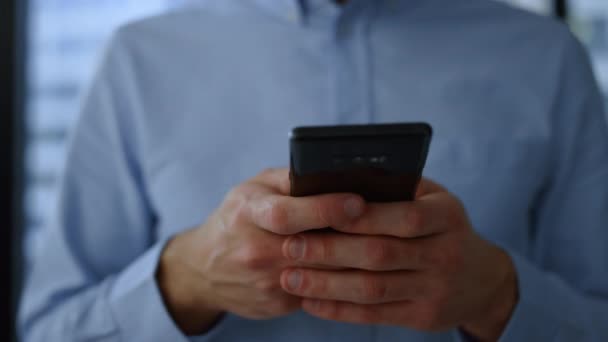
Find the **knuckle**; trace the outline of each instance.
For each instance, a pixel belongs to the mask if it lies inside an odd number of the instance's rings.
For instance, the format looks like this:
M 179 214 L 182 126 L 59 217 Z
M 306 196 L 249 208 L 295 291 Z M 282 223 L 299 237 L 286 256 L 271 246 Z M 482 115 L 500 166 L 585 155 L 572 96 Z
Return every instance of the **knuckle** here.
M 239 254 L 239 262 L 247 269 L 254 270 L 258 270 L 265 269 L 269 265 L 269 261 L 267 257 L 265 248 L 253 244 L 249 244 L 242 248 Z
M 425 220 L 424 214 L 421 209 L 414 207 L 410 207 L 404 214 L 404 218 L 405 226 L 409 232 L 414 235 L 420 234 L 423 231 L 426 219 Z
M 301 289 L 304 294 L 311 296 L 322 296 L 326 294 L 328 290 L 328 283 L 327 278 L 323 276 L 309 277 L 304 273 L 302 277 L 302 282 Z
M 330 215 L 331 210 L 328 210 L 328 206 L 326 202 L 321 200 L 319 200 L 314 203 L 314 211 L 316 216 L 319 223 L 327 227 L 329 227 L 332 225 L 331 220 L 331 213 Z
M 269 206 L 267 216 L 268 222 L 270 227 L 277 231 L 281 231 L 284 230 L 288 222 L 288 215 L 287 211 L 286 206 L 282 201 L 276 200 Z
M 223 211 L 229 217 L 232 224 L 241 224 L 245 222 L 251 221 L 251 215 L 249 196 L 245 190 L 242 190 L 246 187 L 242 185 L 231 190 L 226 196 L 224 201 L 222 205 Z
M 228 192 L 225 197 L 224 205 L 231 209 L 241 207 L 247 202 L 245 189 L 245 185 L 239 185 Z
M 368 239 L 365 244 L 365 252 L 367 265 L 370 269 L 377 270 L 381 270 L 386 268 L 389 263 L 393 261 L 394 257 L 391 252 L 388 243 L 379 239 Z
M 246 202 L 247 201 L 241 200 L 235 203 L 234 202 L 232 213 L 233 221 L 236 225 L 236 223 L 242 224 L 242 223 L 250 221 L 250 212 L 249 207 Z
M 271 176 L 275 173 L 277 169 L 275 168 L 266 168 L 264 169 L 257 175 L 261 178 L 267 178 Z
M 375 303 L 382 302 L 386 298 L 387 290 L 387 285 L 381 281 L 377 278 L 370 276 L 363 278 L 362 285 L 362 290 L 361 297 L 365 303 Z
M 316 261 L 323 262 L 327 262 L 333 260 L 335 257 L 335 247 L 334 240 L 329 238 L 323 238 L 318 240 L 318 242 L 314 239 L 310 239 L 308 249 L 312 252 L 308 253 L 312 256 L 312 259 L 319 259 Z
M 280 287 L 280 286 L 277 281 L 275 281 L 271 279 L 264 278 L 264 279 L 257 280 L 254 284 L 254 286 L 257 290 L 262 292 L 265 293 L 271 293 L 277 291 Z

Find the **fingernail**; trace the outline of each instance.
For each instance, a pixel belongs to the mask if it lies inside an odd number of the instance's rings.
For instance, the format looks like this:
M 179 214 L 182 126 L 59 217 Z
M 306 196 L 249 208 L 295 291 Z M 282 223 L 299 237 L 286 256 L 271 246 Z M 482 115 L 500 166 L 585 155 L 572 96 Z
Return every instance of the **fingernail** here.
M 289 257 L 295 260 L 296 260 L 300 259 L 304 257 L 305 248 L 306 243 L 303 237 L 298 236 L 294 237 L 293 237 L 289 243 L 288 251 L 289 255 Z
M 294 291 L 298 289 L 299 289 L 300 286 L 302 281 L 302 276 L 300 272 L 298 271 L 291 271 L 288 276 L 287 279 L 287 285 L 289 289 L 290 290 Z
M 362 215 L 363 208 L 363 204 L 361 200 L 357 198 L 349 198 L 349 199 L 345 201 L 344 206 L 345 213 L 351 218 L 357 218 Z

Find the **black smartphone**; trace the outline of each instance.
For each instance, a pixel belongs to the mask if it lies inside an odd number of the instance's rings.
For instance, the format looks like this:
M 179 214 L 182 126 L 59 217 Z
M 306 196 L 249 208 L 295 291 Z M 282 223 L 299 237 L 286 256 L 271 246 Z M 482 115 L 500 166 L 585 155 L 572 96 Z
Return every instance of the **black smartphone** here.
M 290 135 L 290 173 L 291 195 L 297 197 L 329 193 L 357 193 L 369 202 L 392 202 L 413 200 L 425 165 L 432 134 L 431 125 L 424 123 L 398 123 L 388 124 L 298 127 L 293 129 Z

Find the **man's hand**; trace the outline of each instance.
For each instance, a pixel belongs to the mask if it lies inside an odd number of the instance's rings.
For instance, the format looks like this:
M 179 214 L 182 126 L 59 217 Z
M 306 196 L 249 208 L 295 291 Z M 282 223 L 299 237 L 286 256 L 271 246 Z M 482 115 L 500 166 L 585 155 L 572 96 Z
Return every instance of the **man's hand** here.
M 345 226 L 363 212 L 365 204 L 360 196 L 345 194 L 335 194 L 301 198 L 288 197 L 288 169 L 266 171 L 232 190 L 226 197 L 219 209 L 215 211 L 204 225 L 179 235 L 169 242 L 163 252 L 157 274 L 158 284 L 167 307 L 177 325 L 187 334 L 192 335 L 206 332 L 223 312 L 231 312 L 250 319 L 266 319 L 285 315 L 301 307 L 301 298 L 285 293 L 280 286 L 280 274 L 286 267 L 298 265 L 284 258 L 282 251 L 286 233 L 293 231 L 303 231 L 331 226 Z
M 332 320 L 359 323 L 398 325 L 425 331 L 437 331 L 459 327 L 481 340 L 495 340 L 499 338 L 510 317 L 517 300 L 517 288 L 514 268 L 508 255 L 502 250 L 479 237 L 473 230 L 463 207 L 457 199 L 440 186 L 425 180 L 422 184 L 416 201 L 407 203 L 369 204 L 365 214 L 357 221 L 331 226 L 342 233 L 324 234 L 305 232 L 288 238 L 283 245 L 283 254 L 292 262 L 310 265 L 306 267 L 290 267 L 281 274 L 281 285 L 287 292 L 304 298 L 303 309 L 313 315 Z M 321 270 L 317 265 L 343 268 L 339 271 Z M 282 229 L 280 233 L 299 233 Z

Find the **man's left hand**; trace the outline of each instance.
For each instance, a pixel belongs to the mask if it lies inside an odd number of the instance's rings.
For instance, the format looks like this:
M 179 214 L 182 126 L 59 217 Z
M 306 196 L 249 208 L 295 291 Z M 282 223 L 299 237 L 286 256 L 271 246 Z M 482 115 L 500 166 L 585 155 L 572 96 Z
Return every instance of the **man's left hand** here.
M 303 298 L 302 306 L 305 311 L 320 318 L 353 323 L 397 325 L 424 331 L 440 331 L 458 327 L 480 340 L 498 340 L 517 302 L 517 285 L 514 267 L 507 253 L 479 236 L 473 229 L 463 206 L 458 199 L 439 185 L 423 179 L 415 201 L 384 204 L 367 204 L 361 219 L 342 227 L 333 227 L 337 232 L 297 232 L 286 240 L 283 246 L 283 254 L 302 267 L 286 269 L 281 276 L 281 285 L 285 291 Z

